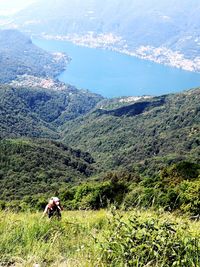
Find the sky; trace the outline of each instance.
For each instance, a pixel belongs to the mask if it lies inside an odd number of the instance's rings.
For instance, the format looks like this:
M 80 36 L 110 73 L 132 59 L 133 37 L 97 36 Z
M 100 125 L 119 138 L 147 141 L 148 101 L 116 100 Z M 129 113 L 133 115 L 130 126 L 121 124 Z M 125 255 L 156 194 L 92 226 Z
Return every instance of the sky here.
M 36 1 L 37 0 L 0 0 L 0 16 L 6 16 L 11 15 L 19 11 L 29 5 Z

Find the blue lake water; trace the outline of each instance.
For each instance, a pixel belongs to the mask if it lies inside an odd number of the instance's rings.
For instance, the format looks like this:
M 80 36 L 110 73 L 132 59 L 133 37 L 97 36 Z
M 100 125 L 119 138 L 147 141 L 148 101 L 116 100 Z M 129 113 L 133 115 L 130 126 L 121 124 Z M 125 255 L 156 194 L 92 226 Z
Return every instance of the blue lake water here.
M 93 92 L 98 93 L 106 97 L 132 96 L 151 95 L 160 95 L 175 92 L 183 91 L 183 90 L 200 86 L 200 74 L 165 66 L 148 61 L 129 56 L 112 51 L 78 46 L 69 42 L 38 39 L 33 39 L 33 42 L 40 47 L 48 51 L 66 52 L 72 59 L 66 70 L 62 74 L 58 76 L 59 80 L 76 86 L 78 88 L 88 89 Z

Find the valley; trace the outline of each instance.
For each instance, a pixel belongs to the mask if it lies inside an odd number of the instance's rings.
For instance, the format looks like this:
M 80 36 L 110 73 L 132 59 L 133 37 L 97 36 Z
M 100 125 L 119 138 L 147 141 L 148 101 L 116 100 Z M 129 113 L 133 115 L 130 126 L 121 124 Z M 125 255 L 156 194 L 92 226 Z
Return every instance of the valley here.
M 144 206 L 151 205 L 153 198 L 154 206 L 196 214 L 199 201 L 192 207 L 187 207 L 188 198 L 183 198 L 184 192 L 182 185 L 188 182 L 188 191 L 198 183 L 200 146 L 199 129 L 200 122 L 199 110 L 200 88 L 193 89 L 182 92 L 157 96 L 121 96 L 117 98 L 105 98 L 98 94 L 93 93 L 62 82 L 55 78 L 58 70 L 54 72 L 55 62 L 50 61 L 50 73 L 37 74 L 33 71 L 29 72 L 29 65 L 24 65 L 24 71 L 11 76 L 7 75 L 9 82 L 0 85 L 0 122 L 1 152 L 0 157 L 1 171 L 0 175 L 3 185 L 1 194 L 3 202 L 9 199 L 19 211 L 22 203 L 27 203 L 27 197 L 30 193 L 30 184 L 33 190 L 31 198 L 34 203 L 38 203 L 43 199 L 42 195 L 47 195 L 55 191 L 62 196 L 62 200 L 69 209 L 75 209 L 79 207 L 96 209 L 108 207 L 108 203 L 115 203 L 118 207 L 139 205 Z M 10 41 L 15 40 L 16 46 L 7 51 L 9 59 L 18 51 L 19 60 L 27 59 L 23 52 L 24 42 L 37 52 L 27 55 L 35 60 L 37 53 L 42 53 L 49 60 L 52 54 L 38 47 L 22 34 L 14 30 L 1 32 L 2 39 L 1 43 L 5 42 L 4 37 L 10 34 Z M 11 65 L 14 73 L 17 65 L 6 62 L 4 70 L 8 73 Z M 77 198 L 78 192 L 82 192 L 82 200 Z M 194 197 L 198 194 L 198 186 L 193 193 Z M 128 199 L 131 195 L 134 204 L 130 204 Z M 70 198 L 63 196 L 65 191 L 69 193 Z M 137 189 L 141 196 L 140 203 L 138 200 Z M 40 68 L 46 69 L 46 65 L 39 65 Z M 175 207 L 172 199 L 177 198 Z M 30 174 L 29 169 L 36 170 Z M 48 190 L 44 189 L 49 182 Z M 20 200 L 17 205 L 16 199 Z M 37 67 L 33 64 L 33 69 Z M 174 185 L 171 181 L 176 181 Z M 161 186 L 156 188 L 156 184 Z M 44 188 L 41 193 L 40 188 Z M 194 202 L 193 197 L 190 202 Z M 148 195 L 144 192 L 149 191 Z

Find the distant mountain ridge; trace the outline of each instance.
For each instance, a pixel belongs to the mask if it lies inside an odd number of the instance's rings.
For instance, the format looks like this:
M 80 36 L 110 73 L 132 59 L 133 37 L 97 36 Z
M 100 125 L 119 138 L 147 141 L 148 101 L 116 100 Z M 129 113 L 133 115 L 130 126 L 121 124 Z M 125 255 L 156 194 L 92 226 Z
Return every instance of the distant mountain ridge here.
M 55 139 L 61 141 L 74 148 L 77 148 L 90 153 L 102 170 L 114 170 L 120 168 L 131 169 L 135 166 L 139 166 L 143 169 L 151 172 L 155 172 L 167 162 L 175 162 L 182 159 L 198 162 L 200 151 L 199 127 L 200 123 L 199 109 L 200 95 L 200 89 L 191 90 L 181 93 L 149 98 L 140 98 L 126 105 L 118 100 L 105 100 L 101 97 L 97 95 L 88 93 L 69 86 L 62 90 L 52 90 L 41 88 L 29 88 L 6 86 L 0 86 L 0 116 L 1 138 L 31 137 Z
M 102 115 L 110 115 L 119 117 L 124 116 L 135 116 L 143 113 L 148 111 L 149 110 L 153 109 L 151 108 L 162 106 L 165 102 L 165 98 L 164 96 L 159 98 L 158 99 L 157 101 L 155 97 L 153 100 L 154 101 L 143 101 L 134 103 L 110 110 L 99 109 L 95 110 L 96 113 Z

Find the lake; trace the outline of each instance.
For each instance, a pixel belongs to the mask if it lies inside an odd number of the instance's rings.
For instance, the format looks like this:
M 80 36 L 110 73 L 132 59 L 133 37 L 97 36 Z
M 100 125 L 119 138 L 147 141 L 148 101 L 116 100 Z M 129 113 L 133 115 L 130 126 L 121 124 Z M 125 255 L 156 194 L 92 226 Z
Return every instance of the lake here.
M 200 86 L 200 74 L 186 71 L 162 65 L 115 52 L 107 50 L 84 47 L 76 45 L 70 42 L 53 40 L 37 39 L 33 38 L 33 43 L 42 48 L 48 51 L 59 52 L 66 52 L 72 59 L 66 70 L 62 74 L 58 76 L 59 80 L 76 86 L 78 88 L 87 89 L 95 93 L 99 93 L 105 97 L 134 96 L 151 95 L 160 95 L 175 92 L 179 92 L 183 90 Z

